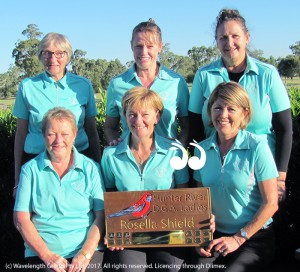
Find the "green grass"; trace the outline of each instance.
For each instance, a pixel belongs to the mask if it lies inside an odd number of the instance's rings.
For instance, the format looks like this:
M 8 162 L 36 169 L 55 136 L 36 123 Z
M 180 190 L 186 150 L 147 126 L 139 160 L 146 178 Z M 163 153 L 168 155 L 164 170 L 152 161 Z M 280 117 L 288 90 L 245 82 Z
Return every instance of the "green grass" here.
M 15 98 L 13 97 L 14 98 L 0 99 L 0 105 L 3 105 L 10 106 L 14 104 Z
M 288 78 L 289 79 L 283 78 L 282 79 L 284 83 L 287 88 L 293 87 L 300 88 L 300 77 L 296 77 L 292 79 L 292 80 Z

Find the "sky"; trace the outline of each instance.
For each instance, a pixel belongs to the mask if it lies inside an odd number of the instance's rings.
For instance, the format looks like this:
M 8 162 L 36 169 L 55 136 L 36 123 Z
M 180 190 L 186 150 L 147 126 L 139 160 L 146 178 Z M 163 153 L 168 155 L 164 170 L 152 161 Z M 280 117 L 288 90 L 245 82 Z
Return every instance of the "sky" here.
M 251 36 L 250 50 L 262 50 L 266 58 L 272 56 L 276 58 L 286 56 L 293 53 L 288 47 L 300 40 L 300 18 L 299 14 L 300 0 L 180 0 L 151 0 L 147 1 L 139 0 L 54 0 L 50 1 L 28 0 L 1 1 L 0 31 L 1 35 L 0 46 L 0 73 L 5 73 L 14 62 L 11 54 L 17 41 L 26 39 L 22 32 L 30 24 L 35 24 L 44 35 L 50 32 L 56 32 L 64 34 L 69 38 L 74 50 L 79 49 L 87 52 L 85 57 L 89 59 L 105 59 L 109 61 L 118 59 L 124 64 L 133 59 L 130 44 L 132 29 L 140 22 L 153 18 L 162 30 L 163 42 L 169 44 L 170 51 L 178 55 L 186 56 L 189 49 L 202 46 L 214 46 L 214 27 L 218 13 L 223 8 L 231 8 L 238 9 L 244 18 Z

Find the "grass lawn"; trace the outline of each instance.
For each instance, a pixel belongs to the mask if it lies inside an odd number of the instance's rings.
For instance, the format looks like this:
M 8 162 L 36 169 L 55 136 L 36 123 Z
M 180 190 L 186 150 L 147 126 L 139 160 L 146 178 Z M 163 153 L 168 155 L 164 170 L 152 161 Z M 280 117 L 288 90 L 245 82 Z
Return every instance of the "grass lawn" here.
M 296 77 L 294 78 L 291 80 L 292 79 L 287 79 L 283 78 L 283 81 L 287 88 L 292 87 L 296 87 L 300 88 L 300 77 Z

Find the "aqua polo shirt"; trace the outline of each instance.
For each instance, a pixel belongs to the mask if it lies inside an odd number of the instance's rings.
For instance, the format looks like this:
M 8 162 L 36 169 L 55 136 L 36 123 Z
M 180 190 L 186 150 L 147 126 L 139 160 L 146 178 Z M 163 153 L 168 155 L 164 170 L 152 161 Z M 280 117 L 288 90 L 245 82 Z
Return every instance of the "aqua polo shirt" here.
M 178 126 L 177 117 L 187 117 L 188 115 L 189 92 L 187 84 L 184 78 L 180 75 L 167 68 L 160 64 L 159 72 L 150 88 L 159 94 L 163 101 L 164 107 L 164 111 L 156 128 L 156 132 L 165 137 L 178 138 Z M 120 117 L 123 131 L 121 136 L 123 139 L 128 132 L 129 132 L 125 117 L 123 115 L 122 106 L 121 104 L 123 95 L 132 88 L 138 86 L 143 86 L 135 70 L 135 64 L 131 68 L 124 73 L 112 79 L 108 87 L 107 93 L 106 114 L 111 117 Z
M 70 258 L 76 255 L 83 245 L 87 237 L 87 234 L 94 220 L 94 216 L 93 211 L 104 210 L 104 200 L 103 196 L 104 186 L 102 177 L 99 166 L 92 160 L 77 152 L 74 147 L 74 162 L 67 173 L 61 180 L 55 171 L 48 156 L 46 151 L 24 165 L 22 169 L 14 210 L 17 211 L 30 212 L 32 216 L 31 220 L 40 235 L 50 250 L 66 258 Z M 25 257 L 38 256 L 25 242 Z
M 263 135 L 267 137 L 269 145 L 273 153 L 275 153 L 275 134 L 272 127 L 272 113 L 279 112 L 290 108 L 290 101 L 285 87 L 275 67 L 255 59 L 247 55 L 247 67 L 243 76 L 240 78 L 239 83 L 248 93 L 250 97 L 253 110 L 253 115 L 251 121 L 246 129 L 254 134 Z M 227 70 L 223 63 L 222 58 L 210 64 L 199 69 L 196 74 L 194 79 L 190 96 L 189 107 L 190 111 L 198 114 L 202 114 L 206 137 L 211 136 L 215 129 L 209 126 L 209 118 L 207 114 L 207 105 L 210 95 L 216 87 L 218 85 L 223 82 L 229 82 L 230 80 Z
M 174 146 L 171 143 L 176 141 L 159 136 L 156 132 L 155 137 L 155 148 L 150 155 L 142 174 L 129 147 L 130 134 L 120 143 L 118 145 L 105 148 L 101 162 L 102 171 L 106 188 L 112 189 L 116 187 L 118 191 L 130 191 L 153 190 L 158 190 L 174 188 L 178 184 L 183 184 L 188 182 L 189 180 L 188 168 L 186 167 L 181 170 L 175 170 L 170 167 L 170 160 L 175 156 L 183 157 L 180 149 L 174 150 L 169 149 Z
M 210 187 L 211 195 L 212 211 L 216 218 L 216 229 L 221 232 L 232 234 L 237 232 L 251 221 L 263 202 L 258 185 L 259 183 L 269 179 L 276 178 L 278 174 L 272 154 L 265 138 L 261 136 L 258 136 L 241 129 L 236 138 L 233 146 L 227 154 L 222 166 L 219 150 L 216 139 L 216 132 L 212 136 L 200 143 L 206 153 L 206 163 L 202 169 L 194 171 L 194 179 L 198 182 L 202 182 L 204 187 Z M 195 147 L 195 155 L 199 157 L 199 150 Z M 265 225 L 272 223 L 271 217 Z
M 46 71 L 34 77 L 25 79 L 20 83 L 15 103 L 13 110 L 13 114 L 18 118 L 23 119 L 28 121 L 28 130 L 24 147 L 24 152 L 32 154 L 38 154 L 44 151 L 45 147 L 44 140 L 41 129 L 41 123 L 44 116 L 47 111 L 55 107 L 63 107 L 71 110 L 76 117 L 76 121 L 78 129 L 78 133 L 75 142 L 76 148 L 80 151 L 87 149 L 89 146 L 88 138 L 84 128 L 85 119 L 89 117 L 93 117 L 97 115 L 97 110 L 92 86 L 89 80 L 83 77 L 78 76 L 72 73 L 67 72 L 63 78 L 57 82 L 50 77 Z

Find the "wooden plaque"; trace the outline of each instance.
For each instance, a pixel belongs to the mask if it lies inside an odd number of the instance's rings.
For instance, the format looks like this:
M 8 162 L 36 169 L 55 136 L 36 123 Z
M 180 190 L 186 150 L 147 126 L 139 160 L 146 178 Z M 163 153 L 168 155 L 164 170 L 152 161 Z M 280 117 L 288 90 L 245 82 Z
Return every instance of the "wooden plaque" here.
M 121 192 L 105 192 L 104 196 L 105 206 L 106 229 L 107 247 L 150 247 L 193 246 L 203 245 L 212 239 L 212 234 L 209 228 L 209 223 L 211 216 L 211 201 L 209 188 L 205 187 L 201 188 L 177 189 Z

